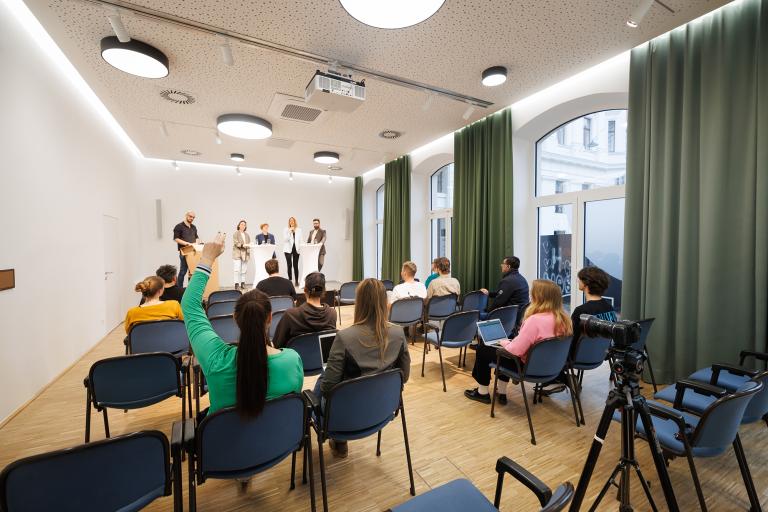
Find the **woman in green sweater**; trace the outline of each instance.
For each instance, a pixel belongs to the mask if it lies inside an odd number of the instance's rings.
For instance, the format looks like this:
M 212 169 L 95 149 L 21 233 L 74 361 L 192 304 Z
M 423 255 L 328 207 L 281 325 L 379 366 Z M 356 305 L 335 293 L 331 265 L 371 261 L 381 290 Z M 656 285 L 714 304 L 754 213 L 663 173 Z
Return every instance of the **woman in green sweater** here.
M 299 354 L 290 349 L 279 350 L 268 345 L 268 328 L 272 317 L 270 299 L 263 293 L 254 289 L 242 295 L 236 304 L 234 318 L 240 329 L 239 345 L 228 345 L 214 331 L 201 305 L 203 292 L 210 276 L 212 265 L 216 258 L 223 253 L 225 235 L 219 233 L 213 242 L 205 244 L 200 262 L 197 266 L 183 297 L 181 305 L 189 338 L 195 357 L 199 363 L 208 383 L 210 402 L 209 414 L 226 407 L 234 406 L 243 418 L 257 417 L 264 408 L 266 400 L 295 392 L 301 392 L 303 381 L 303 366 Z

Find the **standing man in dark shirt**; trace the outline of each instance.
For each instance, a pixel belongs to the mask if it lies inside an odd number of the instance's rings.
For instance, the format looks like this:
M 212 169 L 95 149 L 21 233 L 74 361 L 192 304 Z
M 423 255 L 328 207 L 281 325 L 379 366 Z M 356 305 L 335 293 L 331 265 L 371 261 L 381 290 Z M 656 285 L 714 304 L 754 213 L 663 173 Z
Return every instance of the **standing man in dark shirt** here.
M 502 278 L 495 292 L 490 292 L 486 289 L 479 290 L 487 295 L 494 300 L 489 306 L 488 311 L 494 310 L 504 306 L 515 305 L 521 306 L 530 302 L 528 284 L 526 280 L 519 272 L 520 260 L 515 256 L 506 256 L 501 263 Z
M 184 221 L 178 224 L 174 228 L 174 240 L 177 244 L 178 250 L 181 251 L 182 247 L 189 246 L 199 242 L 197 227 L 192 224 L 196 216 L 193 211 L 186 212 Z M 188 267 L 185 256 L 180 252 L 180 267 L 177 282 L 179 286 L 184 287 L 184 278 L 188 271 Z
M 297 296 L 294 284 L 289 280 L 279 275 L 279 265 L 278 260 L 273 258 L 265 262 L 265 269 L 269 277 L 257 283 L 256 288 L 270 297 L 281 296 L 291 296 L 295 303 Z

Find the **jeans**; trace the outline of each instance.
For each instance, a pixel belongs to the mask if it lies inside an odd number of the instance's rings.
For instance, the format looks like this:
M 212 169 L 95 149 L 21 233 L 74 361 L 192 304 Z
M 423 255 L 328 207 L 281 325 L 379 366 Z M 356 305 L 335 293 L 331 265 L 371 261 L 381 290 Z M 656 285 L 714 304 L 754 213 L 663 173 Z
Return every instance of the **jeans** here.
M 180 254 L 180 259 L 179 274 L 177 279 L 177 283 L 179 287 L 184 287 L 184 279 L 188 272 L 188 267 L 187 262 L 185 256 Z
M 234 268 L 234 280 L 235 284 L 245 283 L 247 270 L 248 266 L 248 262 L 238 259 L 233 260 Z

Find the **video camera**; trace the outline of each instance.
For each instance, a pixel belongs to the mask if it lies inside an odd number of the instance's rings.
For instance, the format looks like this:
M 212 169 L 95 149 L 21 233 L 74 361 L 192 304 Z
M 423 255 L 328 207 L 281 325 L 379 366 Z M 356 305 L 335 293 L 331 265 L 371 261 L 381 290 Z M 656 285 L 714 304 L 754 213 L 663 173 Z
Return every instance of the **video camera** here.
M 629 320 L 621 320 L 617 322 L 602 320 L 591 315 L 583 314 L 579 317 L 584 335 L 591 337 L 601 337 L 611 339 L 613 343 L 609 351 L 613 372 L 618 377 L 629 376 L 637 380 L 642 373 L 645 355 L 642 351 L 634 348 L 638 342 L 641 331 L 640 323 Z

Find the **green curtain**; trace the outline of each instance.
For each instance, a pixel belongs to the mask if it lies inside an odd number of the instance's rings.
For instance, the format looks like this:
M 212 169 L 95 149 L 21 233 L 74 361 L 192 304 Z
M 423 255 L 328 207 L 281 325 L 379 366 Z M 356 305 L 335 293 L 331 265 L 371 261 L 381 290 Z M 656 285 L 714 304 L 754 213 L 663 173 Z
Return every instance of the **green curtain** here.
M 363 262 L 364 258 L 363 243 L 363 222 L 362 218 L 363 206 L 363 178 L 359 176 L 354 179 L 354 207 L 353 230 L 353 280 L 358 281 L 363 279 Z
M 411 167 L 409 154 L 385 164 L 384 208 L 381 274 L 381 279 L 389 279 L 397 283 L 400 279 L 400 270 L 403 262 L 410 259 L 410 197 Z
M 747 0 L 729 5 L 712 14 L 662 36 L 632 51 L 630 69 L 623 296 L 623 317 L 634 318 L 656 317 L 647 342 L 657 378 L 668 383 L 714 362 L 737 362 L 740 349 L 765 350 L 768 304 L 768 1 Z
M 454 133 L 454 186 L 452 240 L 452 274 L 460 281 L 463 292 L 484 288 L 494 289 L 501 277 L 500 264 L 504 256 L 513 255 L 513 240 L 512 125 L 510 109 L 504 109 Z

